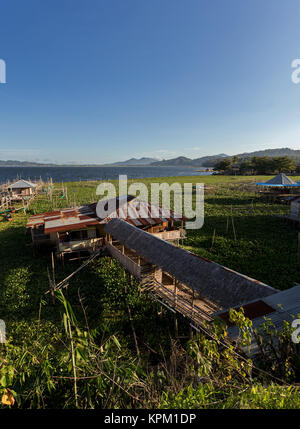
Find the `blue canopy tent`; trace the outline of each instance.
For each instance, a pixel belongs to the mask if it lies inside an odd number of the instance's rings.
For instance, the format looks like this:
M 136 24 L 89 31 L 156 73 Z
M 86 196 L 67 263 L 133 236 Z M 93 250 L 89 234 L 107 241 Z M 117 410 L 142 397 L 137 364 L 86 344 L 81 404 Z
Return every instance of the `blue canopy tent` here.
M 291 179 L 287 177 L 284 173 L 279 173 L 278 175 L 266 182 L 258 182 L 255 184 L 261 186 L 274 187 L 300 187 L 300 182 L 295 182 Z

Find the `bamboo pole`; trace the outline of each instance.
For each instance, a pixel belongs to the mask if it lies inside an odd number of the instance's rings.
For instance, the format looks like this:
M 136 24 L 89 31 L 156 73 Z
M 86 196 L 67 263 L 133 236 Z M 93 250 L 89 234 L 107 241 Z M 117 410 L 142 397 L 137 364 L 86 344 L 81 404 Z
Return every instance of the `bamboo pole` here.
M 234 219 L 232 215 L 231 220 L 232 218 L 232 224 L 234 236 L 234 240 L 237 241 L 236 230 L 235 231 Z
M 132 315 L 128 302 L 127 303 L 127 307 L 130 323 L 133 335 L 134 340 L 137 353 L 138 359 L 139 361 L 140 359 L 140 352 L 137 340 L 137 338 L 133 322 L 133 318 Z
M 52 300 L 53 304 L 55 304 L 55 297 L 54 293 L 55 287 L 55 272 L 54 255 L 52 251 L 51 253 L 51 257 L 52 273 L 52 288 L 51 292 Z
M 175 277 L 174 281 L 175 279 L 174 284 L 174 299 L 175 307 L 176 309 L 177 301 L 177 281 Z
M 300 232 L 298 232 L 298 261 L 300 264 Z
M 178 337 L 178 325 L 177 312 L 175 312 L 174 315 L 174 322 L 175 332 L 175 336 Z
M 193 287 L 192 293 L 193 291 L 192 296 L 192 317 L 194 313 L 194 301 L 195 291 Z
M 212 243 L 211 246 L 210 251 L 212 251 L 214 245 L 215 237 L 216 230 L 214 227 L 212 239 Z

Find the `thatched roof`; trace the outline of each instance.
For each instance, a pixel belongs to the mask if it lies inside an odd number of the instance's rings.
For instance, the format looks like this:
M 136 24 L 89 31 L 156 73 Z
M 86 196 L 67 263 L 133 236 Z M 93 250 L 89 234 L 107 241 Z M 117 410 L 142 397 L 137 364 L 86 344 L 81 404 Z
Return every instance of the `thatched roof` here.
M 24 180 L 25 179 L 21 179 L 16 182 L 8 186 L 8 189 L 20 189 L 35 188 L 37 185 L 28 181 Z
M 228 308 L 232 306 L 240 305 L 254 299 L 268 296 L 277 292 L 276 290 L 267 285 L 224 267 L 171 244 L 119 219 L 112 219 L 104 228 L 106 232 L 111 234 L 113 238 L 124 244 L 124 246 L 135 251 L 150 263 L 159 267 L 164 271 L 176 277 L 177 280 L 196 290 L 201 297 L 210 299 L 222 308 Z

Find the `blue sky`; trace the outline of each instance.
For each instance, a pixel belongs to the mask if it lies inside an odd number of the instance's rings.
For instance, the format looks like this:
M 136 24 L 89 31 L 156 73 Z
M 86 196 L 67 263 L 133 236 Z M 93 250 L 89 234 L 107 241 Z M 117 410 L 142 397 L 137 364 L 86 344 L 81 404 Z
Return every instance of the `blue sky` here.
M 300 86 L 291 82 L 291 60 L 300 57 L 300 1 L 295 0 L 88 0 L 84 2 L 77 0 L 11 0 L 1 4 L 0 25 L 0 58 L 5 60 L 7 67 L 7 84 L 0 84 L 0 159 L 33 160 L 43 162 L 109 162 L 144 156 L 167 158 L 183 155 L 193 158 L 223 152 L 231 154 L 267 148 L 284 147 L 300 149 Z

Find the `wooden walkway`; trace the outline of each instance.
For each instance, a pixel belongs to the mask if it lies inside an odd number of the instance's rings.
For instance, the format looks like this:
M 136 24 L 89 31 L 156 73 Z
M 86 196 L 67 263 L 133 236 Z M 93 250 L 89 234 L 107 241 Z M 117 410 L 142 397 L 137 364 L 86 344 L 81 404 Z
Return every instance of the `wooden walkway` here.
M 156 280 L 152 277 L 148 277 L 141 281 L 140 286 L 141 290 L 148 293 L 151 297 L 175 312 L 179 313 L 196 325 L 202 326 L 204 322 L 209 322 L 213 321 L 212 315 L 214 311 L 205 301 L 201 300 L 197 297 L 190 296 L 178 286 L 175 290 L 174 286 L 166 286 Z
M 134 251 L 127 248 L 115 240 L 106 240 L 106 248 L 109 254 L 114 258 L 118 260 L 125 270 L 129 271 L 134 277 L 140 281 L 140 289 L 144 292 L 148 293 L 151 297 L 174 312 L 179 313 L 191 321 L 192 325 L 200 326 L 205 322 L 209 322 L 213 320 L 213 314 L 221 309 L 206 298 L 200 297 L 198 293 L 194 290 L 180 282 L 166 273 L 162 273 L 160 280 L 156 278 L 158 267 L 149 263 Z

